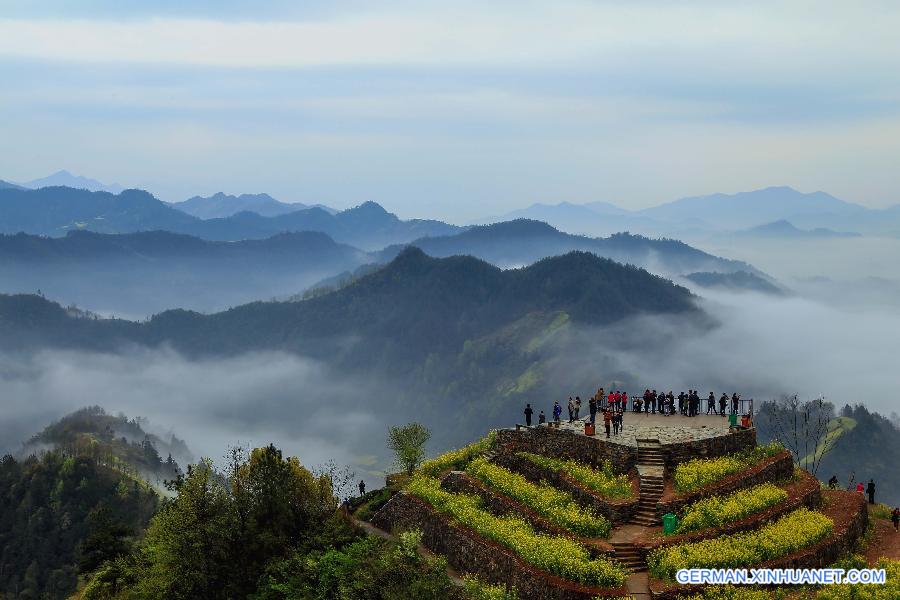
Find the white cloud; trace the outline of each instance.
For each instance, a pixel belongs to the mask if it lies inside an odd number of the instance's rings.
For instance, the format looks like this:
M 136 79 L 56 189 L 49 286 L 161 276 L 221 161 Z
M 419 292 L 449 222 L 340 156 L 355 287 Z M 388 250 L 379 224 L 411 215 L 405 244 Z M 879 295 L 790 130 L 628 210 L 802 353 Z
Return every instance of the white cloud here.
M 399 10 L 362 13 L 319 21 L 289 22 L 218 21 L 211 19 L 162 18 L 115 21 L 94 20 L 0 19 L 0 55 L 64 61 L 151 63 L 229 67 L 298 67 L 352 65 L 506 65 L 523 67 L 577 61 L 592 65 L 637 66 L 650 62 L 706 72 L 783 75 L 802 81 L 810 74 L 844 69 L 863 60 L 872 65 L 899 64 L 896 30 L 900 28 L 900 12 L 895 5 L 880 3 L 808 3 L 739 5 L 714 3 L 604 3 L 564 2 L 551 4 L 465 5 L 439 9 L 415 5 Z

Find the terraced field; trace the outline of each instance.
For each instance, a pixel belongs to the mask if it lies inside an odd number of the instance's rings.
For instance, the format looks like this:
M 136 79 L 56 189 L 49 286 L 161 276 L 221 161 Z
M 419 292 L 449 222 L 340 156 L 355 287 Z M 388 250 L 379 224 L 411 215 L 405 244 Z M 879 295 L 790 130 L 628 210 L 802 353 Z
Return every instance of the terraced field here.
M 516 588 L 519 598 L 649 598 L 650 587 L 668 593 L 673 589 L 676 570 L 691 567 L 746 567 L 811 555 L 828 557 L 831 546 L 853 544 L 865 528 L 865 512 L 858 513 L 858 498 L 850 497 L 821 510 L 821 491 L 815 479 L 801 471 L 793 475 L 781 447 L 748 447 L 731 454 L 683 462 L 675 468 L 667 467 L 667 448 L 655 442 L 635 454 L 632 463 L 620 464 L 598 450 L 594 456 L 571 456 L 565 444 L 550 447 L 554 435 L 569 436 L 573 433 L 542 433 L 540 438 L 526 430 L 504 430 L 466 447 L 427 461 L 399 493 L 374 515 L 371 523 L 385 530 L 421 529 L 425 546 L 444 556 L 455 570 L 477 576 L 488 583 Z M 663 481 L 671 496 L 679 486 L 691 501 L 677 505 L 678 528 L 664 536 L 661 526 Z M 787 467 L 788 476 L 778 480 L 760 480 L 776 462 Z M 609 512 L 596 509 L 609 504 Z

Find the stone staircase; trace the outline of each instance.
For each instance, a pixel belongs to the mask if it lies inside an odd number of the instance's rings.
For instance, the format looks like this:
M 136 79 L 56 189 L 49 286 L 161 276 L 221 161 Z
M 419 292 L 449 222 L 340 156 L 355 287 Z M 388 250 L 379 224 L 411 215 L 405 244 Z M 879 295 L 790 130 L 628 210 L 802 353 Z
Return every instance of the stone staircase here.
M 657 467 L 661 469 L 665 468 L 665 455 L 658 440 L 638 440 L 638 451 L 637 466 Z
M 633 543 L 626 541 L 614 541 L 610 543 L 614 549 L 614 558 L 634 572 L 643 572 L 647 570 L 646 562 Z
M 665 456 L 658 440 L 639 440 L 637 465 L 640 476 L 640 494 L 638 507 L 630 522 L 637 525 L 648 527 L 655 526 L 660 524 L 656 511 L 656 505 L 663 492 L 663 487 L 665 464 Z

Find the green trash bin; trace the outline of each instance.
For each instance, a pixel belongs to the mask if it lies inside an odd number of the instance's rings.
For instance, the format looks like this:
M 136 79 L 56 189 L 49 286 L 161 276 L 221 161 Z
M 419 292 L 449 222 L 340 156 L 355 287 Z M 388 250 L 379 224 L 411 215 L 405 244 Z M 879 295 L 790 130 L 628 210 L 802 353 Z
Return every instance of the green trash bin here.
M 735 413 L 731 414 L 729 414 L 728 418 L 730 427 L 736 427 L 737 425 L 737 421 L 738 415 Z
M 677 530 L 678 526 L 678 517 L 674 514 L 668 513 L 662 516 L 664 535 L 673 534 Z

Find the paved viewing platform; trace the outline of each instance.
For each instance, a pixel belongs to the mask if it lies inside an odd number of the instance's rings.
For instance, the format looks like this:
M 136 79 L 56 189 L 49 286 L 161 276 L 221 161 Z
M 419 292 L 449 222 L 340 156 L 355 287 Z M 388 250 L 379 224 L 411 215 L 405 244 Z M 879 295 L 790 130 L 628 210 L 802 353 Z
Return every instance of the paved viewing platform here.
M 637 448 L 639 440 L 658 440 L 661 445 L 680 443 L 712 438 L 728 433 L 729 429 L 728 418 L 717 415 L 699 415 L 695 417 L 683 416 L 679 414 L 664 416 L 660 414 L 628 412 L 623 414 L 623 428 L 618 435 L 611 433 L 609 438 L 606 438 L 602 415 L 598 413 L 595 424 L 597 438 L 602 438 L 609 442 Z M 571 424 L 565 416 L 560 422 L 559 429 L 584 435 L 584 424 L 590 417 L 581 417 Z

